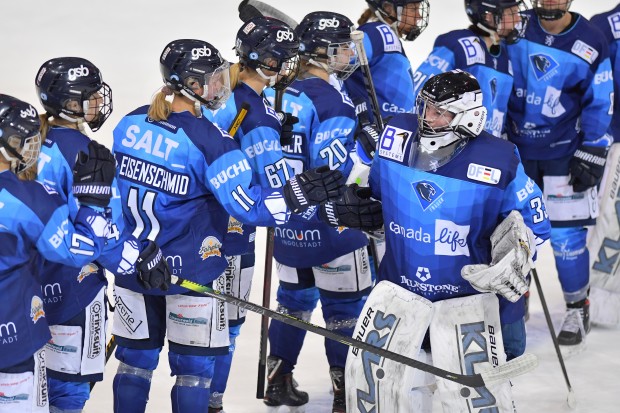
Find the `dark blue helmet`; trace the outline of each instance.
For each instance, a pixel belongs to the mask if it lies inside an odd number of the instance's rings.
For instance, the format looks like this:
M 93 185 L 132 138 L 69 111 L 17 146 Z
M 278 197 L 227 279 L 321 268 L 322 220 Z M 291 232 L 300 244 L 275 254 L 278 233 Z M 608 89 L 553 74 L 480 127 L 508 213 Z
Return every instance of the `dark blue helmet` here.
M 202 40 L 186 39 L 180 39 L 173 41 L 166 45 L 160 56 L 160 70 L 165 84 L 174 91 L 194 101 L 198 101 L 210 109 L 217 109 L 227 100 L 231 92 L 230 84 L 229 63 L 222 58 L 218 50 L 210 44 Z
M 428 25 L 430 5 L 428 0 L 366 0 L 369 6 L 374 12 L 379 20 L 391 26 L 394 31 L 399 34 L 400 38 L 404 40 L 411 41 L 417 38 Z
M 334 73 L 339 79 L 346 79 L 359 65 L 358 56 L 351 38 L 351 33 L 353 29 L 353 23 L 345 16 L 337 13 L 322 11 L 307 14 L 295 29 L 300 42 L 299 53 L 302 58 L 310 63 L 323 68 L 329 73 Z
M 40 129 L 40 122 L 38 114 L 34 107 L 27 103 L 8 95 L 0 94 L 0 153 L 7 161 L 11 163 L 11 169 L 14 173 L 19 174 L 35 164 L 38 159 L 41 144 Z
M 544 20 L 557 20 L 563 17 L 570 7 L 572 3 L 572 0 L 565 0 L 565 3 L 559 3 L 552 7 L 545 7 L 542 0 L 533 0 L 532 2 L 533 8 L 538 17 Z
M 260 16 L 253 18 L 243 24 L 237 34 L 235 50 L 241 64 L 255 70 L 265 79 L 269 81 L 269 86 L 279 89 L 284 89 L 296 78 L 299 68 L 299 60 L 298 56 L 299 42 L 295 33 L 287 24 L 274 18 Z M 265 73 L 267 71 L 275 74 Z
M 465 0 L 465 9 L 468 17 L 474 26 L 494 36 L 498 35 L 502 38 L 509 44 L 513 44 L 523 37 L 527 24 L 527 18 L 522 14 L 526 10 L 526 6 L 523 0 Z M 508 25 L 510 25 L 509 29 L 504 28 Z
M 100 70 L 88 60 L 77 57 L 62 57 L 49 60 L 43 64 L 37 73 L 35 81 L 37 93 L 42 105 L 47 113 L 55 117 L 78 123 L 85 121 L 93 131 L 98 130 L 112 113 L 112 90 L 103 80 Z

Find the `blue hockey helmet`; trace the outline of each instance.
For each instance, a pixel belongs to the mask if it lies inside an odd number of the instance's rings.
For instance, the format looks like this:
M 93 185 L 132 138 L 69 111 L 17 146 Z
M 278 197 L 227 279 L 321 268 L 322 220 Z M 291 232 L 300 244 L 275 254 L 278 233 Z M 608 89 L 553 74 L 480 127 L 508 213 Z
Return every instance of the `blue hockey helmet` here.
M 485 126 L 487 111 L 482 102 L 483 95 L 479 83 L 475 77 L 469 73 L 456 69 L 432 77 L 425 83 L 416 100 L 416 112 L 418 119 L 418 132 L 415 143 L 411 152 L 410 165 L 422 170 L 436 169 L 453 159 L 462 149 L 469 139 L 474 138 L 482 132 Z
M 160 56 L 160 69 L 164 83 L 174 91 L 194 101 L 202 104 L 211 109 L 217 109 L 227 100 L 231 93 L 229 63 L 222 58 L 218 50 L 210 44 L 202 40 L 186 39 L 179 39 L 171 42 L 166 45 Z
M 42 105 L 47 113 L 55 117 L 78 123 L 85 121 L 94 132 L 101 127 L 112 112 L 112 90 L 103 80 L 100 70 L 88 60 L 77 57 L 61 57 L 49 60 L 42 65 L 37 73 L 35 80 L 36 90 Z
M 11 165 L 11 169 L 14 173 L 19 174 L 25 171 L 37 162 L 41 145 L 40 126 L 40 122 L 38 114 L 35 108 L 31 105 L 18 99 L 8 95 L 0 94 L 0 153 Z
M 269 86 L 278 89 L 285 89 L 296 77 L 299 70 L 299 42 L 295 33 L 287 24 L 277 19 L 262 16 L 253 18 L 243 24 L 237 33 L 235 50 L 241 64 L 257 71 L 259 75 L 269 82 Z M 272 72 L 272 74 L 264 72 Z
M 375 14 L 379 20 L 391 26 L 394 31 L 399 34 L 400 38 L 407 41 L 411 41 L 417 38 L 428 25 L 429 21 L 429 17 L 430 5 L 428 0 L 365 0 L 370 8 Z
M 505 40 L 508 44 L 512 44 L 518 41 L 523 35 L 527 26 L 527 19 L 523 13 L 527 8 L 523 0 L 465 0 L 465 9 L 468 17 L 474 26 L 488 33 L 492 36 L 497 35 Z
M 546 5 L 544 0 L 533 0 L 532 2 L 533 8 L 535 12 L 540 19 L 547 20 L 557 20 L 563 17 L 569 9 L 573 0 L 555 1 L 550 5 Z
M 354 26 L 350 19 L 341 14 L 324 11 L 311 12 L 304 17 L 295 30 L 300 42 L 299 51 L 301 58 L 324 69 L 329 73 L 333 73 L 341 80 L 348 78 L 359 65 L 359 61 L 356 49 L 351 39 L 351 33 Z

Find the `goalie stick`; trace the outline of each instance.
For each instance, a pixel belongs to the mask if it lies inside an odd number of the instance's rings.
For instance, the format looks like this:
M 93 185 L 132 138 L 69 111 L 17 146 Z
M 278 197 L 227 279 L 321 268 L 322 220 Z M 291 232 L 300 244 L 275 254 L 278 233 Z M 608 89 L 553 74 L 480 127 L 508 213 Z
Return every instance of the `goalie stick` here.
M 206 286 L 172 275 L 172 283 L 192 291 L 204 294 L 245 309 L 271 318 L 301 329 L 306 330 L 349 346 L 358 348 L 443 378 L 468 387 L 481 387 L 503 382 L 512 378 L 526 373 L 534 369 L 538 363 L 536 356 L 528 353 L 514 359 L 500 366 L 486 370 L 472 375 L 453 373 L 405 356 L 395 353 L 373 345 L 332 331 L 289 315 L 282 314 L 268 308 L 223 293 Z

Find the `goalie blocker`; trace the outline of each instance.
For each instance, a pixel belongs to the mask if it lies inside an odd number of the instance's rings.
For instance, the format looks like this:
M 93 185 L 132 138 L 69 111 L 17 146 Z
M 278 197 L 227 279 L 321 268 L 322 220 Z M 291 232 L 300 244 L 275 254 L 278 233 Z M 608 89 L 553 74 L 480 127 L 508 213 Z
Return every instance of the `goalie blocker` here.
M 354 331 L 354 338 L 426 362 L 431 361 L 435 367 L 472 374 L 479 373 L 503 365 L 506 361 L 499 317 L 499 304 L 495 294 L 482 294 L 445 300 L 433 303 L 393 283 L 382 281 L 374 288 L 367 301 Z M 423 413 L 432 411 L 432 399 L 435 388 L 439 391 L 444 411 L 455 412 L 491 411 L 513 412 L 514 404 L 508 379 L 491 382 L 484 387 L 470 388 L 458 383 L 434 376 L 363 350 L 352 347 L 348 353 L 345 377 L 347 400 L 347 413 L 380 411 L 397 413 L 413 411 Z M 431 356 L 429 349 L 421 349 L 424 336 L 430 325 Z

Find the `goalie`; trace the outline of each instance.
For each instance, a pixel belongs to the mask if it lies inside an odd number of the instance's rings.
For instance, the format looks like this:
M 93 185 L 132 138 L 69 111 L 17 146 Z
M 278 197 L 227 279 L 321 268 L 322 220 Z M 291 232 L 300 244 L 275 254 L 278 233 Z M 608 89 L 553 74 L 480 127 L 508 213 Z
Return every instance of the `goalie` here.
M 478 81 L 468 73 L 455 70 L 432 77 L 424 86 L 416 102 L 416 114 L 399 114 L 392 119 L 383 132 L 371 171 L 369 183 L 374 197 L 382 200 L 387 249 L 377 278 L 384 281 L 373 290 L 358 322 L 354 337 L 408 356 L 433 361 L 434 365 L 443 369 L 473 374 L 486 367 L 495 366 L 522 354 L 525 350 L 524 295 L 528 288 L 525 280 L 538 244 L 549 238 L 550 226 L 540 190 L 525 174 L 516 147 L 483 131 L 486 114 Z M 348 354 L 346 381 L 348 411 L 430 411 L 435 384 L 423 373 L 352 347 Z M 490 411 L 512 411 L 513 405 L 509 383 L 487 388 L 470 389 L 442 379 L 436 379 L 444 412 Z

